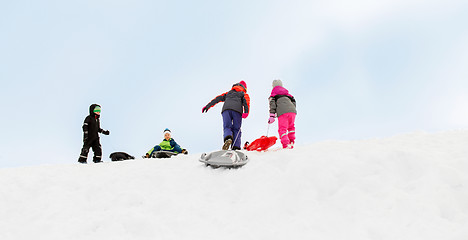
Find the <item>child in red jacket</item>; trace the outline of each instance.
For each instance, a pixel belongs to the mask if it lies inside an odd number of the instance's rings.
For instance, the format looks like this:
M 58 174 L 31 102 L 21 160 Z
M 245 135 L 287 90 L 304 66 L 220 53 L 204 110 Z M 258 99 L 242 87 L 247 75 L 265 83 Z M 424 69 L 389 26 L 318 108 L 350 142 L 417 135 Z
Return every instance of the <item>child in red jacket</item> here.
M 202 109 L 202 113 L 207 112 L 210 108 L 214 106 L 220 102 L 224 102 L 222 110 L 223 121 L 224 137 L 224 143 L 222 149 L 227 150 L 232 146 L 232 150 L 240 150 L 241 140 L 241 131 L 242 119 L 247 117 L 249 113 L 250 103 L 250 98 L 247 92 L 247 86 L 244 80 L 240 82 L 235 84 L 234 84 L 229 92 L 224 93 L 220 95 L 215 98 Z

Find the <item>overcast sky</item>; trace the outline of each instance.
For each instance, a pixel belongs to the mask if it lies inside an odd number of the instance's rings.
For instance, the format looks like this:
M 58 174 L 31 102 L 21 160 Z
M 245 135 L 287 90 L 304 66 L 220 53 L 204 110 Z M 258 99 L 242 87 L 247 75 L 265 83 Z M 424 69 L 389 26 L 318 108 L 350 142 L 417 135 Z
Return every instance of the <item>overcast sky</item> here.
M 272 80 L 279 78 L 298 101 L 297 145 L 327 140 L 347 140 L 385 137 L 412 131 L 443 131 L 467 128 L 468 122 L 468 2 L 460 0 L 433 1 L 421 0 L 345 1 L 251 1 L 193 1 L 115 0 L 29 1 L 2 1 L 0 8 L 0 24 L 1 136 L 0 167 L 8 167 L 76 162 L 82 146 L 82 124 L 91 103 L 102 105 L 101 127 L 111 131 L 111 136 L 101 136 L 105 161 L 111 152 L 124 151 L 139 157 L 161 141 L 163 129 L 170 128 L 176 141 L 193 154 L 219 149 L 222 144 L 221 103 L 203 115 L 200 110 L 214 97 L 229 90 L 234 83 L 245 80 L 251 97 L 251 114 L 243 123 L 243 141 L 251 141 L 267 133 L 268 103 Z M 276 122 L 269 130 L 270 135 L 277 134 Z

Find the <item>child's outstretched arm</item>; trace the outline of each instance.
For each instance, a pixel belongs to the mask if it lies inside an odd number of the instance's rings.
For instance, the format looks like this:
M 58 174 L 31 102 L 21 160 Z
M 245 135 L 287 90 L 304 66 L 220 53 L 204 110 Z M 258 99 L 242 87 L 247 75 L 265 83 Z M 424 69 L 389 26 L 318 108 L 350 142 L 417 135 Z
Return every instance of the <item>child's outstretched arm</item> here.
M 207 112 L 210 108 L 214 106 L 218 103 L 220 102 L 224 102 L 225 101 L 225 97 L 227 93 L 228 92 L 221 94 L 216 97 L 211 101 L 204 107 L 203 106 L 202 113 Z
M 109 135 L 110 133 L 110 131 L 109 130 L 105 130 L 101 128 L 97 131 L 100 133 L 104 134 L 105 135 Z

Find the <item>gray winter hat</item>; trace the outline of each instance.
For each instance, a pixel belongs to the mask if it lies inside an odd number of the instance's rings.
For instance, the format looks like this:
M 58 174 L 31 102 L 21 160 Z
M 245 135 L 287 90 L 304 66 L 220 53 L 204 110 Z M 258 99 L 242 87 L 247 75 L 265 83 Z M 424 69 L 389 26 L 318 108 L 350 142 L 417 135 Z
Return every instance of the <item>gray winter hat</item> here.
M 278 80 L 273 80 L 272 85 L 272 87 L 281 86 L 282 88 L 283 85 L 281 80 L 277 79 Z

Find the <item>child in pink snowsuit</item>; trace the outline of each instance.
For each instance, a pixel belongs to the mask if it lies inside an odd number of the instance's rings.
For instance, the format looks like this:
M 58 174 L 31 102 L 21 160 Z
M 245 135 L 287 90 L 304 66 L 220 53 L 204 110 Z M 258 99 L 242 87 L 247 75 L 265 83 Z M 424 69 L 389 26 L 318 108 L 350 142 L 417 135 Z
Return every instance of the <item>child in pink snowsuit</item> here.
M 275 117 L 278 116 L 278 130 L 281 141 L 283 148 L 293 148 L 296 139 L 295 134 L 295 120 L 297 112 L 296 109 L 296 101 L 292 95 L 290 95 L 288 90 L 283 87 L 281 80 L 274 80 L 272 84 L 273 88 L 271 94 L 269 98 L 270 106 L 270 117 L 268 123 L 271 124 L 275 121 Z

